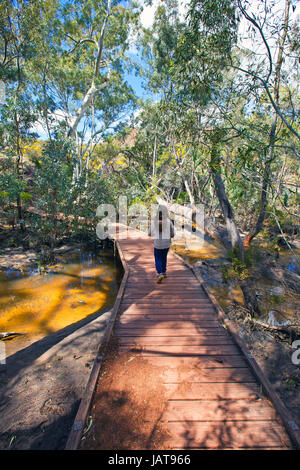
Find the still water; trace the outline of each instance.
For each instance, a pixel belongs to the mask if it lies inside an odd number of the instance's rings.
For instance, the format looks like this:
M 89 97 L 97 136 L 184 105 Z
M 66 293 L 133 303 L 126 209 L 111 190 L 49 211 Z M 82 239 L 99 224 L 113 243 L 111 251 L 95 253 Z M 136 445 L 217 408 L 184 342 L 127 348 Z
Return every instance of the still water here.
M 101 313 L 111 308 L 114 303 L 122 276 L 120 266 L 109 249 L 96 254 L 84 251 L 61 257 L 57 263 L 41 272 L 38 268 L 25 271 L 8 270 L 0 272 L 0 333 L 19 333 L 5 341 L 7 356 L 50 334 L 79 321 L 93 314 Z
M 218 258 L 226 256 L 226 251 L 223 245 L 222 245 L 217 241 L 205 235 L 206 236 L 202 239 L 199 247 L 192 249 L 193 243 L 189 244 L 183 240 L 177 240 L 172 243 L 172 250 L 176 253 L 180 254 L 189 264 L 193 264 L 198 261 L 201 260 L 214 258 Z
M 299 321 L 300 315 L 300 295 L 285 287 L 284 283 L 273 282 L 260 276 L 255 283 L 254 288 L 257 297 L 262 319 L 272 324 L 279 324 L 288 321 L 293 322 L 293 320 Z M 189 250 L 185 243 L 181 241 L 173 244 L 172 249 L 183 257 L 189 264 L 193 265 L 198 261 L 210 259 L 220 259 L 220 264 L 222 264 L 222 259 L 226 258 L 226 250 L 220 243 L 206 236 L 200 249 L 196 250 Z M 236 281 L 231 280 L 227 283 L 223 283 L 220 286 L 208 287 L 211 292 L 225 311 L 235 302 L 244 306 L 244 298 L 243 293 Z M 281 248 L 279 251 L 278 265 L 293 273 L 300 274 L 300 249 L 289 250 Z M 203 277 L 203 281 L 207 280 Z
M 0 336 L 4 333 L 15 333 L 5 340 L 6 352 L 7 356 L 50 334 L 58 331 L 91 315 L 101 313 L 113 307 L 122 276 L 122 270 L 111 250 L 104 250 L 97 253 L 83 251 L 72 254 L 68 253 L 57 259 L 57 263 L 43 271 L 37 268 L 25 271 L 12 270 L 0 271 Z M 273 317 L 279 322 L 299 316 L 300 312 L 300 295 L 285 291 L 283 284 L 279 286 L 265 279 L 259 279 L 255 288 L 258 298 L 260 308 L 264 317 Z M 214 240 L 207 239 L 199 250 L 187 250 L 185 245 L 177 242 L 171 249 L 181 255 L 191 264 L 203 259 L 213 258 L 218 259 L 227 255 L 223 246 Z M 222 307 L 226 310 L 233 300 L 243 305 L 244 301 L 242 292 L 236 282 L 231 282 L 210 289 Z M 300 273 L 300 253 L 293 253 L 282 249 L 279 260 L 292 272 Z

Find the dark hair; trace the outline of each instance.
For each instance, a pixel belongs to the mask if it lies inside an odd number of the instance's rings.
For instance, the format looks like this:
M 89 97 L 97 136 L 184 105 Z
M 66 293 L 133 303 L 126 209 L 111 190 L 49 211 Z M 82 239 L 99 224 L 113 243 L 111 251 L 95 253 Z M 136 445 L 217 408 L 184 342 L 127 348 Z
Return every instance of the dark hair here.
M 164 216 L 170 217 L 168 215 L 168 211 L 167 207 L 163 205 L 159 205 L 156 216 L 158 223 L 158 228 L 160 235 L 162 232 L 163 220 Z

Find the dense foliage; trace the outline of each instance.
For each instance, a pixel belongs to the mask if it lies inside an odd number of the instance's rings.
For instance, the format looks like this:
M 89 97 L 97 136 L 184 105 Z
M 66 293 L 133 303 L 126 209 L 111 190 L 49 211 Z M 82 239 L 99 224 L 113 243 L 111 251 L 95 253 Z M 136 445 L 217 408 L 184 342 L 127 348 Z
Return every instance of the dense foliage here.
M 205 204 L 207 217 L 219 216 L 226 226 L 232 246 L 243 260 L 245 247 L 271 223 L 281 228 L 299 222 L 299 111 L 296 106 L 299 95 L 299 32 L 296 3 L 291 0 L 251 2 L 244 0 L 189 0 L 183 10 L 176 0 L 158 1 L 153 24 L 146 29 L 139 21 L 140 7 L 134 3 L 108 0 L 63 1 L 55 0 L 4 0 L 0 6 L 0 79 L 6 91 L 0 106 L 0 196 L 4 220 L 23 231 L 33 228 L 54 247 L 58 234 L 81 229 L 93 221 L 98 203 L 116 202 L 120 195 L 127 196 L 130 204 L 141 201 L 151 203 L 158 196 L 181 203 Z M 143 80 L 148 99 L 137 99 L 134 88 L 126 80 L 127 72 L 134 70 Z M 35 215 L 27 211 L 35 207 Z

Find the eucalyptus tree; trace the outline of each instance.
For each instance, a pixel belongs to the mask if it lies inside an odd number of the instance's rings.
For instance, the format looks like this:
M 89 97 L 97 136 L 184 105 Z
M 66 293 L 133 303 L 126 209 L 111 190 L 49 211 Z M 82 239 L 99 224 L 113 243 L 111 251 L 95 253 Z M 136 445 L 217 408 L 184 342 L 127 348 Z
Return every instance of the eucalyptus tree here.
M 18 218 L 23 228 L 22 200 L 30 197 L 26 191 L 27 182 L 23 175 L 22 167 L 24 148 L 34 136 L 33 128 L 42 127 L 48 141 L 47 148 L 48 153 L 34 157 L 34 185 L 39 197 L 37 204 L 52 194 L 52 203 L 57 197 L 57 210 L 61 207 L 59 198 L 83 204 L 89 214 L 96 197 L 94 187 L 99 191 L 99 202 L 103 195 L 89 167 L 90 158 L 98 143 L 110 133 L 122 127 L 135 107 L 135 97 L 133 91 L 123 78 L 127 63 L 126 53 L 130 45 L 133 30 L 137 25 L 139 9 L 134 2 L 121 2 L 117 0 L 87 1 L 34 0 L 26 1 L 5 0 L 0 6 L 0 41 L 1 63 L 0 78 L 5 84 L 7 101 L 0 108 L 1 118 L 0 131 L 2 138 L 1 149 L 10 155 L 11 169 L 9 175 L 7 163 L 1 182 L 1 197 L 17 198 Z M 46 172 L 56 174 L 60 165 L 67 175 L 66 165 L 73 175 L 71 187 L 65 179 L 65 197 L 62 197 L 61 178 L 48 178 L 49 189 L 44 185 Z M 74 149 L 72 159 L 64 149 L 70 146 Z M 93 187 L 88 189 L 87 176 L 93 179 Z M 50 158 L 53 149 L 53 155 L 60 154 L 60 159 Z M 102 187 L 107 187 L 102 179 Z M 51 214 L 55 213 L 51 204 Z M 50 225 L 54 223 L 51 215 Z
M 123 78 L 127 60 L 126 53 L 129 47 L 133 29 L 137 27 L 139 10 L 134 2 L 121 2 L 117 0 L 87 0 L 75 2 L 71 1 L 58 2 L 55 13 L 55 21 L 48 25 L 48 32 L 45 38 L 44 51 L 32 64 L 32 70 L 35 75 L 35 84 L 40 100 L 40 108 L 44 110 L 42 117 L 47 126 L 49 137 L 59 127 L 67 137 L 76 141 L 78 150 L 78 161 L 75 169 L 78 177 L 84 164 L 88 169 L 90 156 L 96 145 L 107 133 L 118 128 L 127 115 L 134 109 L 135 97 L 132 89 Z
M 277 119 L 281 119 L 289 134 L 289 145 L 296 152 L 293 140 L 297 135 L 294 107 L 292 104 L 287 110 L 284 102 L 279 103 L 279 90 L 284 49 L 288 26 L 290 2 L 286 0 L 286 4 L 283 19 L 277 14 L 275 18 L 271 10 L 263 1 L 266 15 L 257 18 L 249 12 L 250 4 L 246 2 L 221 0 L 215 1 L 207 0 L 191 1 L 188 15 L 189 23 L 180 36 L 176 46 L 175 59 L 172 69 L 172 77 L 176 87 L 177 101 L 181 99 L 182 106 L 186 108 L 197 102 L 203 122 L 198 131 L 205 137 L 206 145 L 210 145 L 210 168 L 216 191 L 233 247 L 237 245 L 242 259 L 243 248 L 237 225 L 226 189 L 227 183 L 223 181 L 224 163 L 222 156 L 222 143 L 234 137 L 225 133 L 234 129 L 241 137 L 247 133 L 250 138 L 249 147 L 254 148 L 250 127 L 246 132 L 239 122 L 234 123 L 228 119 L 228 112 L 225 82 L 230 71 L 234 71 L 234 88 L 240 87 L 244 93 L 250 89 L 249 107 L 255 105 L 251 95 L 256 93 L 259 100 L 266 99 L 274 111 L 273 124 L 270 123 L 269 140 L 265 143 L 265 135 L 260 136 L 260 144 L 255 146 L 264 156 L 261 163 L 262 171 L 261 177 L 260 208 L 257 221 L 246 239 L 246 243 L 260 231 L 264 219 L 267 200 L 267 190 L 272 179 L 270 163 L 275 159 L 274 146 L 278 141 L 275 132 Z M 254 34 L 258 33 L 266 53 L 262 60 L 253 60 L 255 54 L 251 51 L 246 54 L 245 49 L 241 50 L 238 25 L 243 17 L 252 27 Z M 277 35 L 279 44 L 277 57 L 273 58 L 264 30 L 265 24 Z M 205 117 L 206 112 L 215 108 L 213 119 Z M 266 109 L 267 122 L 272 113 Z M 219 100 L 221 89 L 223 96 Z M 262 48 L 258 53 L 262 54 Z
M 259 233 L 262 228 L 265 217 L 268 197 L 268 187 L 270 183 L 271 164 L 276 157 L 275 146 L 277 139 L 278 120 L 281 118 L 284 123 L 292 134 L 299 136 L 295 128 L 283 115 L 281 110 L 280 95 L 280 90 L 282 71 L 285 53 L 285 48 L 289 26 L 289 20 L 291 4 L 291 0 L 285 0 L 285 5 L 281 27 L 278 32 L 278 46 L 277 55 L 274 60 L 271 53 L 271 49 L 266 39 L 263 27 L 255 17 L 248 14 L 242 6 L 240 6 L 242 12 L 246 19 L 251 22 L 261 35 L 267 51 L 269 63 L 267 78 L 262 82 L 273 107 L 273 115 L 269 135 L 269 139 L 267 151 L 265 155 L 264 170 L 262 181 L 262 187 L 260 201 L 260 208 L 256 223 L 253 228 L 247 236 L 245 240 L 245 245 L 248 246 L 253 238 Z M 270 92 L 268 82 L 271 78 L 273 73 L 274 76 L 272 86 L 273 90 Z
M 174 197 L 178 197 L 183 188 L 188 194 L 190 203 L 194 204 L 194 198 L 188 180 L 190 175 L 187 174 L 187 164 L 188 157 L 183 134 L 179 140 L 178 135 L 183 124 L 179 117 L 180 111 L 173 101 L 162 100 L 156 103 L 152 102 L 148 102 L 144 107 L 139 115 L 137 120 L 138 136 L 133 151 L 139 155 L 145 169 L 147 169 L 149 183 L 148 188 L 159 193 L 167 198 Z M 180 116 L 184 119 L 187 116 Z
M 23 1 L 4 0 L 0 6 L 0 79 L 3 84 L 5 92 L 5 98 L 0 106 L 0 132 L 2 139 L 0 146 L 2 152 L 9 158 L 10 162 L 6 168 L 6 175 L 2 174 L 2 185 L 6 182 L 11 181 L 10 185 L 2 186 L 10 198 L 15 199 L 17 207 L 17 216 L 21 230 L 25 229 L 22 205 L 24 198 L 24 189 L 26 189 L 26 183 L 23 177 L 23 153 L 25 143 L 33 136 L 32 127 L 37 119 L 34 100 L 30 92 L 28 63 L 37 51 L 42 29 L 36 18 L 41 10 L 42 0 L 33 0 L 29 2 Z
M 296 9 L 296 3 L 291 0 L 286 0 L 282 13 L 282 0 L 264 0 L 254 3 L 247 0 L 191 0 L 189 12 L 189 22 L 192 32 L 192 42 L 208 37 L 214 48 L 219 48 L 220 53 L 224 52 L 222 60 L 223 66 L 231 68 L 250 78 L 256 85 L 264 90 L 272 107 L 287 128 L 300 140 L 300 135 L 293 123 L 283 111 L 279 102 L 274 98 L 272 90 L 276 84 L 283 59 L 283 54 L 288 57 L 287 51 L 284 47 L 288 31 L 297 25 L 297 17 L 290 21 L 289 12 L 290 8 Z M 231 53 L 232 47 L 245 48 L 245 43 L 237 39 L 246 34 L 247 43 L 252 42 L 250 52 L 248 48 L 248 61 L 241 62 L 237 56 Z M 278 43 L 279 51 L 276 58 L 274 58 L 274 38 Z M 247 34 L 237 27 L 243 20 Z M 218 56 L 216 62 L 214 54 L 210 62 L 212 66 L 218 64 Z M 294 40 L 292 49 L 297 48 L 297 44 Z M 216 24 L 220 34 L 216 34 Z M 297 66 L 297 61 L 293 60 L 293 65 Z
M 196 110 L 185 107 L 179 98 L 178 81 L 175 76 L 178 72 L 176 62 L 176 54 L 181 35 L 185 29 L 185 22 L 179 10 L 178 2 L 174 0 L 169 0 L 157 8 L 152 29 L 145 31 L 143 44 L 148 66 L 146 73 L 148 79 L 147 86 L 157 97 L 158 103 L 153 106 L 154 115 L 147 114 L 149 119 L 146 125 L 147 131 L 152 134 L 152 149 L 148 152 L 152 162 L 152 177 L 157 180 L 156 184 L 165 182 L 163 177 L 157 178 L 157 168 L 160 150 L 170 154 L 170 162 L 172 166 L 168 171 L 180 178 L 183 185 L 183 189 L 188 195 L 189 202 L 193 205 L 195 204 L 195 197 L 191 180 L 190 168 L 192 161 L 188 147 L 190 136 L 191 118 L 190 113 L 195 114 Z M 173 187 L 173 193 L 179 193 L 181 189 L 177 181 L 177 188 Z M 184 148 L 184 158 L 182 153 Z
M 184 21 L 180 20 L 177 3 L 172 1 L 165 6 L 159 7 L 153 27 L 152 40 L 152 67 L 157 73 L 153 73 L 150 82 L 152 86 L 158 88 L 165 103 L 165 110 L 168 109 L 166 123 L 169 143 L 175 158 L 177 171 L 181 174 L 191 204 L 195 204 L 195 199 L 176 151 L 176 146 L 179 142 L 188 144 L 191 156 L 200 145 L 209 149 L 209 156 L 210 160 L 208 174 L 212 177 L 233 249 L 237 246 L 241 257 L 243 257 L 243 248 L 238 230 L 235 222 L 232 208 L 227 196 L 221 173 L 221 163 L 217 139 L 220 134 L 219 127 L 214 121 L 215 112 L 211 99 L 222 81 L 224 68 L 224 58 L 229 58 L 232 46 L 236 38 L 236 29 L 235 10 L 229 1 L 218 2 L 203 2 L 202 9 L 190 13 L 191 24 L 187 25 Z
M 193 42 L 196 46 L 195 56 L 200 57 L 204 55 L 204 60 L 207 64 L 203 43 L 203 37 L 215 38 L 214 21 L 222 14 L 225 22 L 227 16 L 229 24 L 237 25 L 238 21 L 244 28 L 244 33 L 247 37 L 247 48 L 241 38 L 243 28 L 230 30 L 225 26 L 224 38 L 228 37 L 229 55 L 225 46 L 222 59 L 222 48 L 219 49 L 221 56 L 221 64 L 224 70 L 234 70 L 236 84 L 249 91 L 250 97 L 256 95 L 256 99 L 252 99 L 252 108 L 259 102 L 269 103 L 269 107 L 265 106 L 266 119 L 270 121 L 270 128 L 266 131 L 269 137 L 266 144 L 263 133 L 260 138 L 261 160 L 262 173 L 261 178 L 261 188 L 258 205 L 259 209 L 257 219 L 245 240 L 247 247 L 252 238 L 257 235 L 262 228 L 266 213 L 268 194 L 272 181 L 272 165 L 278 157 L 278 148 L 288 148 L 295 156 L 299 156 L 297 140 L 299 136 L 297 129 L 297 116 L 292 98 L 293 94 L 291 89 L 295 84 L 295 68 L 299 68 L 295 60 L 295 50 L 297 50 L 297 42 L 293 40 L 292 29 L 295 25 L 295 19 L 291 20 L 290 10 L 295 8 L 290 0 L 285 0 L 284 10 L 278 1 L 268 2 L 263 1 L 254 5 L 247 1 L 237 0 L 233 2 L 194 0 L 190 4 L 189 16 Z M 287 90 L 290 98 L 287 107 L 287 100 L 280 98 L 280 88 L 283 84 Z M 212 55 L 208 62 L 210 70 L 219 63 Z M 236 125 L 235 129 L 241 133 L 245 133 L 241 126 Z M 229 120 L 225 111 L 222 115 L 228 124 Z M 283 133 L 282 124 L 287 130 Z M 249 128 L 248 135 L 252 136 Z

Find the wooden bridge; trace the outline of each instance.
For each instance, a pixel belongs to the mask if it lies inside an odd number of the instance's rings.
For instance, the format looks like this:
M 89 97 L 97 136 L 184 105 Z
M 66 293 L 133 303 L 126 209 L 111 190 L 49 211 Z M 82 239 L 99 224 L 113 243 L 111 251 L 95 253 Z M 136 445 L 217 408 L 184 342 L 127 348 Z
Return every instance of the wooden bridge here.
M 293 418 L 277 395 L 214 298 L 205 288 L 199 275 L 171 251 L 168 256 L 168 276 L 161 285 L 156 283 L 153 252 L 153 240 L 142 232 L 118 225 L 116 245 L 124 267 L 124 275 L 105 340 L 100 347 L 88 385 L 80 406 L 67 443 L 67 449 L 78 448 L 88 412 L 90 408 L 102 361 L 112 330 L 118 338 L 120 353 L 134 349 L 152 365 L 157 366 L 166 391 L 166 401 L 162 418 L 168 434 L 168 449 L 287 449 L 300 448 L 300 432 Z

